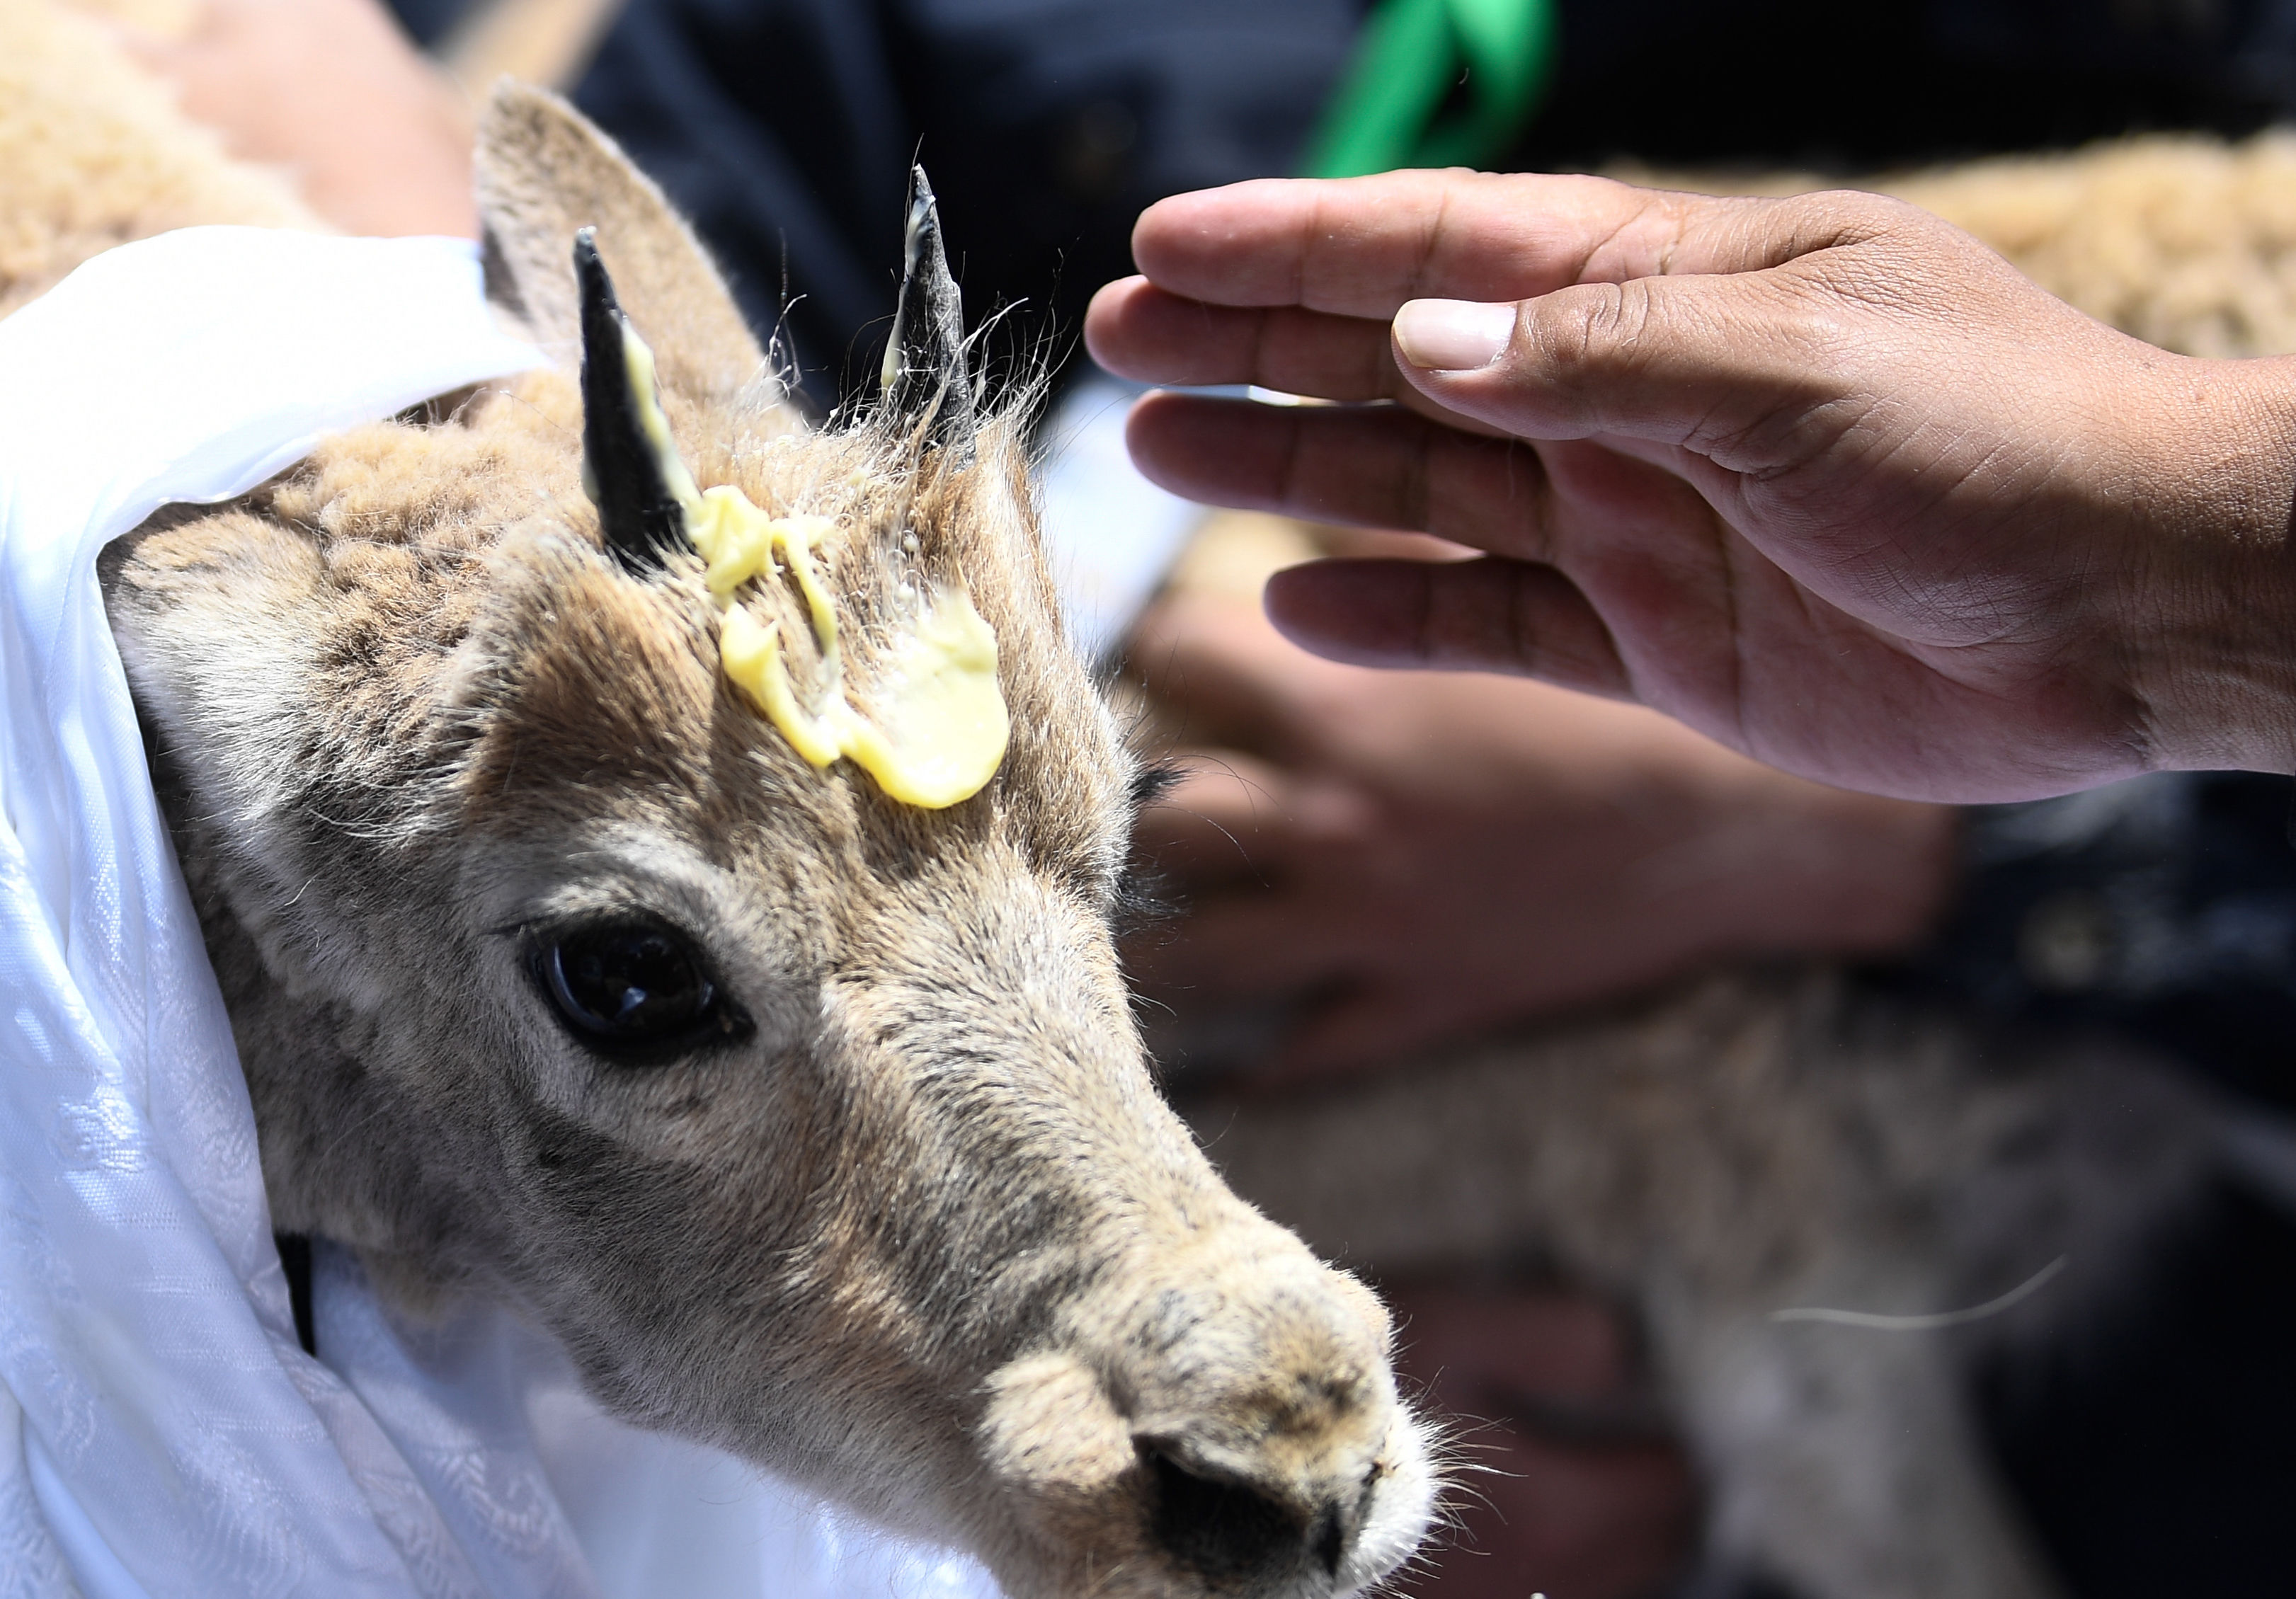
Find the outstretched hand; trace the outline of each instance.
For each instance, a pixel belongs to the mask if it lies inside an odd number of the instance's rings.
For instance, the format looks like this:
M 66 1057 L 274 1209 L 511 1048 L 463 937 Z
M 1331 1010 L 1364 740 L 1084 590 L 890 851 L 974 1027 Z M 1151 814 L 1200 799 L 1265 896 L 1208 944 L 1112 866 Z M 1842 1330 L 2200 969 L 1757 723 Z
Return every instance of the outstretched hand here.
M 1091 350 L 1108 369 L 1157 383 L 1248 383 L 1363 406 L 1272 406 L 1164 393 L 1141 401 L 1130 426 L 1135 458 L 1160 483 L 1199 499 L 1369 525 L 1419 529 L 1490 553 L 1464 564 L 1325 561 L 1282 574 L 1268 586 L 1269 613 L 1297 642 L 1346 661 L 1513 671 L 1649 704 L 1760 760 L 1822 781 L 1907 797 L 1971 801 L 2040 796 L 2165 767 L 2296 770 L 2296 594 L 2288 531 L 2296 492 L 2296 367 L 2285 361 L 2207 362 L 2169 355 L 2115 332 L 2054 299 L 1967 236 L 1905 204 L 1859 193 L 1723 201 L 1583 178 L 1414 172 L 1336 182 L 1261 181 L 1172 199 L 1148 210 L 1134 234 L 1142 275 L 1103 289 L 1086 323 Z

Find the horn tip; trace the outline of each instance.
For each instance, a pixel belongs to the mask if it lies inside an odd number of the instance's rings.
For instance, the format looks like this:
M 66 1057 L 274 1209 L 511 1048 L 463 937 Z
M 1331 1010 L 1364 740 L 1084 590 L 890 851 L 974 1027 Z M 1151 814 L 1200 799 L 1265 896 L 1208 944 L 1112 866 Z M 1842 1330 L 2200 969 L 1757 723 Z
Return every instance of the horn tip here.
M 921 165 L 912 168 L 912 184 L 906 223 L 905 230 L 912 260 L 918 242 L 938 234 L 939 222 L 937 199 Z
M 605 323 L 593 328 L 590 321 L 603 312 L 610 319 L 619 315 L 621 308 L 611 277 L 597 250 L 595 227 L 585 226 L 575 232 L 572 250 L 574 274 L 579 289 L 586 341 L 603 332 Z

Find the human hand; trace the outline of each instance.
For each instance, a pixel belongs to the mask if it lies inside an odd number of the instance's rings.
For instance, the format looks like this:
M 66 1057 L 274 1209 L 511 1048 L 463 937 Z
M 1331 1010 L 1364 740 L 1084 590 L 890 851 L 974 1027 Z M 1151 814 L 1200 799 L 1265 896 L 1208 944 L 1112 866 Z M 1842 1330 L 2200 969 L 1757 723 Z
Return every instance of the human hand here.
M 1387 1064 L 1414 1051 L 1545 1011 L 1628 993 L 1712 961 L 1762 954 L 1874 955 L 1910 943 L 1924 931 L 1952 886 L 1954 821 L 1949 811 L 1821 787 L 1745 759 L 1652 712 L 1498 676 L 1372 671 L 1308 656 L 1283 641 L 1250 600 L 1184 592 L 1158 603 L 1134 634 L 1130 649 L 1164 722 L 1193 750 L 1181 786 L 1143 816 L 1138 845 L 1188 901 L 1185 919 L 1128 956 L 1136 979 L 1191 1028 L 1222 1014 L 1282 1002 L 1296 1020 L 1259 1070 L 1262 1082 Z
M 2296 492 L 2296 367 L 2287 361 L 2208 362 L 2171 356 L 2116 333 L 2049 297 L 1966 236 L 1903 204 L 1861 193 L 1730 201 L 1640 190 L 1597 179 L 1414 172 L 1337 182 L 1263 181 L 1163 201 L 1141 217 L 1134 251 L 1146 275 L 1104 287 L 1087 318 L 1087 343 L 1104 367 L 1155 382 L 1247 382 L 1379 408 L 1275 407 L 1169 394 L 1143 399 L 1130 424 L 1135 458 L 1159 482 L 1193 497 L 1339 521 L 1420 529 L 1492 553 L 1470 563 L 1322 562 L 1279 575 L 1267 607 L 1294 640 L 1343 660 L 1520 672 L 1653 706 L 1757 759 L 1833 783 L 1928 800 L 2004 800 L 2060 792 L 2162 767 L 2296 770 L 2296 593 L 2288 530 Z
M 115 27 L 123 42 L 149 68 L 177 86 L 185 115 L 220 131 L 234 156 L 288 168 L 310 208 L 350 233 L 384 236 L 435 234 L 476 238 L 478 226 L 472 187 L 471 119 L 458 92 L 422 55 L 375 0 L 203 0 L 190 28 L 176 35 Z

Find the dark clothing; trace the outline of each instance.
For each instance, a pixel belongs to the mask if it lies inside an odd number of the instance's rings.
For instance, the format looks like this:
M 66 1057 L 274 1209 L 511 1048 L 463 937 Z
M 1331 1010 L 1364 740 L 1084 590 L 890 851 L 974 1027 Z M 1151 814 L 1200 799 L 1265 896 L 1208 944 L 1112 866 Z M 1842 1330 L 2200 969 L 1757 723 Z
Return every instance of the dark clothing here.
M 2005 1361 L 1980 1383 L 1980 1414 L 1996 1458 L 2074 1599 L 2283 1599 L 2296 1584 L 2296 1552 L 2288 1518 L 2296 1500 L 2296 1233 L 2284 1209 L 2229 1185 L 2178 1230 L 2153 1268 L 2098 1326 L 2074 1329 L 2063 1342 Z
M 2296 848 L 2290 843 L 2291 784 L 2287 778 L 2236 773 L 2164 774 L 2054 800 L 1972 808 L 1967 813 L 1964 885 L 1956 908 L 1931 948 L 1884 980 L 2018 1026 L 2113 1030 L 2176 1055 L 2228 1093 L 2282 1115 L 2296 1115 Z
M 2143 1041 L 2213 1083 L 2230 1101 L 2284 1116 L 2296 1112 L 2296 849 L 2290 846 L 2290 780 L 2239 773 L 2165 774 L 2062 799 L 1969 812 L 1963 893 L 1940 937 L 1913 963 L 1871 977 L 1893 991 L 1934 998 L 2005 1027 L 2106 1031 Z M 2072 1330 L 2062 1345 L 2007 1358 L 1980 1384 L 1980 1412 L 1998 1460 L 2076 1599 L 2138 1599 L 2186 1594 L 2218 1599 L 2273 1599 L 2290 1591 L 2295 1558 L 2283 1518 L 2296 1501 L 2296 1228 L 2284 1208 L 2229 1182 L 2175 1231 L 2168 1247 L 2101 1328 Z
M 2194 128 L 2240 135 L 2296 112 L 2296 4 L 2284 0 L 1891 0 L 1845 4 L 1834 0 L 1562 0 L 1559 73 L 1514 164 L 1528 169 L 1576 168 L 1628 155 L 1659 164 L 1808 169 L 1844 174 L 2000 152 L 2064 147 L 2140 128 Z
M 1129 226 L 1142 208 L 1165 194 L 1288 169 L 1351 41 L 1353 0 L 1161 0 L 1154 5 L 1073 0 L 681 0 L 674 4 L 636 0 L 615 28 L 575 97 L 677 200 L 727 267 L 745 311 L 761 330 L 781 326 L 816 400 L 853 394 L 875 369 L 898 286 L 903 202 L 913 158 L 932 176 L 970 325 L 1014 306 L 990 353 L 1025 364 L 1067 356 L 1092 291 L 1129 270 Z

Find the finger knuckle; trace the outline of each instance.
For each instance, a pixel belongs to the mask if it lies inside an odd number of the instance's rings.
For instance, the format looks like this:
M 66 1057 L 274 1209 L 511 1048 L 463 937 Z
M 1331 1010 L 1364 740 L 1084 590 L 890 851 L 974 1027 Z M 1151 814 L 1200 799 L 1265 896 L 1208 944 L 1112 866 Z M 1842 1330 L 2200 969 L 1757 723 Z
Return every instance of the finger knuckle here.
M 1625 283 L 1581 285 L 1550 295 L 1538 306 L 1531 327 L 1534 352 L 1544 379 L 1565 391 L 1586 390 L 1632 365 L 1651 333 L 1654 302 L 1646 280 L 1630 280 Z
M 1921 214 L 1894 198 L 1867 191 L 1829 188 L 1773 201 L 1775 218 L 1785 225 L 1780 232 L 1794 240 L 1794 254 L 1858 242 L 1902 226 Z

